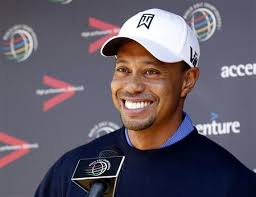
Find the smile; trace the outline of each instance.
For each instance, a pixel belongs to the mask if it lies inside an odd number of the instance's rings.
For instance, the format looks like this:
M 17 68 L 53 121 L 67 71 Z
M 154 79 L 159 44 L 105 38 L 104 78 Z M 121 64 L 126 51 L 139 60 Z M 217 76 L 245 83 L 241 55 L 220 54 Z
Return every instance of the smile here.
M 123 100 L 124 101 L 124 105 L 127 109 L 134 110 L 143 109 L 148 107 L 152 102 L 148 101 L 141 101 L 137 102 L 133 101 Z

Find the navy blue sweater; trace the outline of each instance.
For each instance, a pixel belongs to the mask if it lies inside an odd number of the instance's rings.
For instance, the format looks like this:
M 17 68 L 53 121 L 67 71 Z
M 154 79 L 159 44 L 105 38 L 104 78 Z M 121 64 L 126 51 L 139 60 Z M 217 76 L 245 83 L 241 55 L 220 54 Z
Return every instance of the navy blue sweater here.
M 58 160 L 48 172 L 39 186 L 34 197 L 85 197 L 86 193 L 71 181 L 72 174 L 79 159 L 86 158 L 97 157 L 99 153 L 107 147 L 116 146 L 122 151 L 126 158 L 118 179 L 115 197 L 198 197 L 256 197 L 256 175 L 244 166 L 234 157 L 224 149 L 215 143 L 203 136 L 198 134 L 196 129 L 184 139 L 168 147 L 160 149 L 142 151 L 129 146 L 125 138 L 124 128 L 121 129 L 97 139 L 90 143 L 77 148 L 67 153 Z

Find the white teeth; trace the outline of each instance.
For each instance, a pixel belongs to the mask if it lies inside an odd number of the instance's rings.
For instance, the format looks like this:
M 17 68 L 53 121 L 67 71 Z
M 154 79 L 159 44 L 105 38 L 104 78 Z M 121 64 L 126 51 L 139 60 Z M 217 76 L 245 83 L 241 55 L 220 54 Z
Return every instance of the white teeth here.
M 137 102 L 125 101 L 125 107 L 129 109 L 141 109 L 146 107 L 151 103 L 149 102 Z

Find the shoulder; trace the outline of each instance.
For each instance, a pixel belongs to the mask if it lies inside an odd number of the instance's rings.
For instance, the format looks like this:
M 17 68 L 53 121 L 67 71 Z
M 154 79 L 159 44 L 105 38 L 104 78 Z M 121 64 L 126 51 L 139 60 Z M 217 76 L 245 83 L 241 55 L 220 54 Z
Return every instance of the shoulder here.
M 240 163 L 237 158 L 236 158 L 227 150 L 220 145 L 203 135 L 199 134 L 195 129 L 196 133 L 194 139 L 194 146 L 197 152 L 198 151 L 204 157 L 211 161 L 218 161 L 223 164 L 224 164 L 227 162 L 229 164 L 231 163 L 240 165 Z
M 196 141 L 195 145 L 198 151 L 205 155 L 206 156 L 212 158 L 216 161 L 217 160 L 221 160 L 222 162 L 222 163 L 226 161 L 227 162 L 240 163 L 237 158 L 233 155 L 227 150 L 220 145 L 203 135 L 202 135 L 198 133 L 196 135 Z
M 199 134 L 195 128 L 192 134 L 189 138 L 186 143 L 188 151 L 191 155 L 194 161 L 190 163 L 197 165 L 200 169 L 197 175 L 200 176 L 204 176 L 206 174 L 214 180 L 220 183 L 219 184 L 227 186 L 232 195 L 230 196 L 251 196 L 252 191 L 256 193 L 256 174 L 249 169 L 232 154 L 224 148 L 210 139 L 205 136 Z M 248 195 L 243 195 L 239 192 L 248 193 Z
M 202 135 L 198 133 L 196 129 L 195 130 L 191 142 L 191 146 L 194 151 L 194 153 L 198 155 L 199 159 L 199 160 L 204 166 L 201 167 L 207 166 L 212 168 L 215 170 L 217 169 L 224 174 L 243 175 L 248 175 L 252 174 L 252 172 L 232 154 L 227 150 L 220 145 L 205 136 Z

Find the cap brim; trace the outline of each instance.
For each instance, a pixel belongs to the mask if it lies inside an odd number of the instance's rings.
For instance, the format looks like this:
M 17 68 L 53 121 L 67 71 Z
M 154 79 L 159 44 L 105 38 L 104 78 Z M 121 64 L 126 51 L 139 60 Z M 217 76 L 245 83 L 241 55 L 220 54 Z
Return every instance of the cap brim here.
M 108 40 L 104 43 L 101 49 L 101 54 L 104 56 L 113 56 L 117 55 L 117 53 L 122 44 L 129 39 L 135 41 L 141 45 L 154 56 L 154 57 L 163 62 L 169 63 L 173 63 L 181 61 L 183 59 L 162 45 L 147 39 L 139 37 L 121 36 L 114 36 Z

